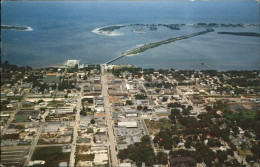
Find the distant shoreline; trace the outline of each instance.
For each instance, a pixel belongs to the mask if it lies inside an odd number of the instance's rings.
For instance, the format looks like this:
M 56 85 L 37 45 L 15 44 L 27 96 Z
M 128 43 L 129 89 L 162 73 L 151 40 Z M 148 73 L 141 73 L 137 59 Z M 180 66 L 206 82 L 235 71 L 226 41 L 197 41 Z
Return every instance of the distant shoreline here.
M 21 26 L 5 25 L 1 25 L 1 31 L 2 29 L 5 30 L 3 29 L 7 30 L 11 30 L 24 31 L 32 31 L 33 29 L 31 27 Z
M 122 27 L 126 27 L 122 25 L 115 25 L 113 26 L 108 26 L 97 28 L 91 31 L 92 32 L 99 35 L 108 36 L 118 36 L 123 35 L 123 33 L 119 33 L 114 31 L 114 30 L 119 29 Z
M 244 36 L 259 37 L 260 37 L 260 34 L 259 33 L 249 32 L 218 32 L 218 34 L 224 34 L 231 35 Z

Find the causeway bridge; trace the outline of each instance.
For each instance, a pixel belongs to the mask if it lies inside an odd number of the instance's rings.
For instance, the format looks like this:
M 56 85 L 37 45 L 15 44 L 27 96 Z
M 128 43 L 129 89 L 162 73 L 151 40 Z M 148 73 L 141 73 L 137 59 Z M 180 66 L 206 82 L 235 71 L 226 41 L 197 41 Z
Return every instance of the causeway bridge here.
M 177 37 L 171 38 L 164 40 L 156 42 L 143 45 L 132 49 L 123 53 L 119 56 L 110 60 L 103 64 L 107 65 L 119 59 L 124 57 L 125 56 L 133 54 L 137 54 L 145 51 L 149 49 L 157 47 L 161 45 L 168 44 L 177 41 L 190 38 L 193 37 L 205 34 L 211 32 L 215 31 L 214 30 L 209 28 L 204 29 L 206 30 L 200 32 L 194 33 L 187 35 L 185 35 Z

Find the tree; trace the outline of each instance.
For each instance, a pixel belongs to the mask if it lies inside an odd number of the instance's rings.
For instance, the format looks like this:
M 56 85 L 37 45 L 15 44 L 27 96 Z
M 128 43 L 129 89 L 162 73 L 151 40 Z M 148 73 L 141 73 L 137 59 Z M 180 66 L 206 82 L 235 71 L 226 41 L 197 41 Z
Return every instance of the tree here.
M 145 106 L 144 105 L 143 110 L 147 111 L 145 110 L 148 110 L 148 108 L 149 107 Z
M 80 113 L 80 115 L 86 116 L 86 112 L 83 110 L 81 110 Z
M 190 113 L 191 112 L 187 109 L 184 109 L 182 113 L 184 114 L 182 115 L 189 115 Z
M 146 99 L 147 96 L 143 94 L 138 94 L 134 96 L 136 97 L 134 98 L 139 99 Z
M 128 148 L 124 149 L 125 150 L 120 150 L 118 154 L 119 159 L 123 160 L 128 158 L 134 161 L 137 167 L 141 167 L 143 161 L 146 165 L 147 166 L 153 166 L 156 160 L 156 157 L 150 143 L 138 142 L 140 143 L 136 143 L 133 145 L 129 145 Z
M 185 148 L 190 148 L 192 143 L 192 141 L 191 140 L 187 140 L 185 143 Z
M 133 105 L 133 102 L 130 100 L 126 100 L 126 104 L 129 105 Z
M 93 118 L 90 122 L 91 124 L 95 124 L 95 120 Z
M 175 116 L 180 114 L 180 110 L 178 109 L 172 109 L 171 112 L 172 115 L 176 115 Z
M 251 149 L 252 153 L 254 153 L 256 155 L 260 154 L 259 153 L 259 144 L 254 144 Z
M 38 104 L 44 102 L 42 99 L 37 102 Z
M 168 164 L 168 158 L 167 154 L 163 152 L 159 152 L 157 155 L 157 164 L 164 164 L 164 165 Z
M 137 110 L 140 110 L 138 111 L 142 110 L 142 106 L 137 106 Z
M 150 135 L 146 135 L 141 138 L 142 143 L 150 143 L 151 141 L 150 137 L 148 136 Z
M 169 114 L 168 117 L 171 121 L 175 120 L 175 115 L 171 114 Z
M 163 97 L 163 100 L 161 101 L 166 102 L 168 99 L 168 97 Z
M 227 159 L 227 155 L 226 151 L 222 151 L 218 150 L 217 152 L 217 156 L 220 163 L 222 163 Z

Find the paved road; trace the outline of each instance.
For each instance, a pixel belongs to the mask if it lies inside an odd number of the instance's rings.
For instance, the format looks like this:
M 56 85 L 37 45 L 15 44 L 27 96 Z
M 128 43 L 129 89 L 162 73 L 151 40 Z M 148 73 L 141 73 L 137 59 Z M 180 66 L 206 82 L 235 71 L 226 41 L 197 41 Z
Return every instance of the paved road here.
M 41 124 L 37 133 L 37 135 L 34 140 L 32 145 L 31 146 L 29 150 L 28 156 L 25 162 L 25 166 L 28 166 L 34 151 L 40 136 L 42 132 L 43 128 L 45 125 L 45 123 L 41 123 Z
M 101 80 L 102 84 L 102 95 L 104 99 L 104 107 L 106 114 L 106 120 L 108 131 L 108 145 L 110 149 L 110 154 L 112 163 L 111 161 L 110 165 L 111 165 L 114 167 L 119 166 L 117 155 L 117 152 L 115 148 L 116 144 L 115 141 L 115 137 L 113 131 L 113 122 L 111 108 L 109 100 L 108 91 L 107 93 L 108 88 L 107 83 L 107 77 L 105 73 L 104 75 L 104 70 L 102 66 L 102 76 Z
M 79 97 L 77 99 L 76 113 L 75 122 L 73 134 L 73 139 L 71 149 L 70 162 L 69 166 L 71 166 L 71 167 L 76 165 L 75 163 L 75 159 L 76 145 L 78 134 L 79 125 L 80 117 L 80 111 L 82 107 L 81 101 L 82 99 L 82 95 L 83 85 L 80 85 L 80 90 Z
M 5 134 L 7 129 L 12 121 L 13 121 L 16 114 L 20 109 L 21 108 L 23 103 L 27 97 L 28 95 L 28 93 L 24 93 L 23 97 L 22 98 L 18 104 L 18 107 L 14 110 L 13 114 L 11 114 L 10 118 L 9 118 L 7 123 L 5 125 L 1 130 L 1 133 L 4 134 Z
M 188 99 L 186 95 L 183 93 L 179 87 L 180 86 L 176 86 L 176 90 L 178 95 L 182 96 L 183 100 L 189 105 L 193 107 L 193 110 L 198 114 L 196 115 L 200 114 L 199 111 L 200 113 L 200 109 L 194 105 L 193 105 L 192 101 Z M 163 76 L 167 79 L 168 82 L 173 83 L 173 81 L 171 81 L 167 76 Z

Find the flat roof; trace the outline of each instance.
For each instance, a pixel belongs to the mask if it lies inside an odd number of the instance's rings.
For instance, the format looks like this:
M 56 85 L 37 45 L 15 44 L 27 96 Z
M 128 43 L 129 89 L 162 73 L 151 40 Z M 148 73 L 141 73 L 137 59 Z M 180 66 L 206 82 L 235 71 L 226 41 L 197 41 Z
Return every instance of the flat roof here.
M 56 73 L 47 73 L 47 76 L 56 76 Z
M 118 122 L 118 126 L 124 126 L 128 128 L 135 127 L 137 127 L 137 123 L 138 122 L 134 121 L 129 122 L 131 121 L 127 122 Z

